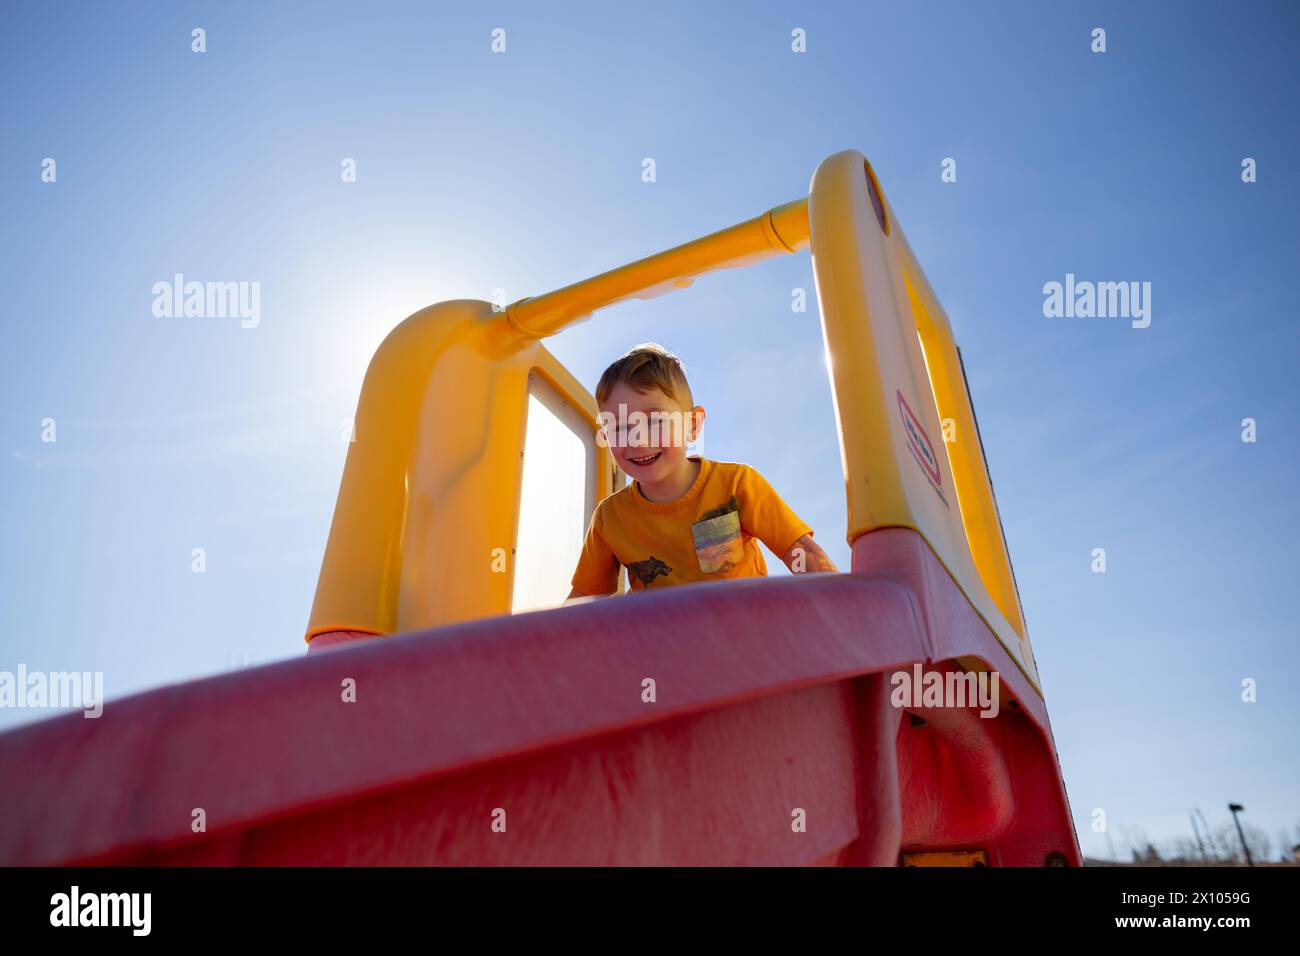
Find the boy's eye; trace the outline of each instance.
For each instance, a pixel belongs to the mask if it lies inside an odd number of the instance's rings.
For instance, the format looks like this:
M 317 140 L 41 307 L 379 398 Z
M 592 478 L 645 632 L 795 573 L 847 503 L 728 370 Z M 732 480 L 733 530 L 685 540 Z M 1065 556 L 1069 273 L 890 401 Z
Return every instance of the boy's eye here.
M 603 427 L 607 442 L 616 446 L 629 447 L 633 437 L 639 437 L 642 443 L 648 442 L 663 445 L 671 442 L 678 429 L 677 416 L 672 412 L 651 412 L 647 413 L 635 413 L 638 419 L 615 426 L 609 425 Z

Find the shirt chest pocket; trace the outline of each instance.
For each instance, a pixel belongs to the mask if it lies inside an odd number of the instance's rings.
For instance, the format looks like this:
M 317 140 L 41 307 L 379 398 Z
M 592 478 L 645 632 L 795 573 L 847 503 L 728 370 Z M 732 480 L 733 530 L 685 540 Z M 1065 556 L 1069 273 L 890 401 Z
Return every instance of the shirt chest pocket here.
M 730 570 L 742 561 L 744 554 L 744 544 L 741 529 L 739 512 L 734 510 L 723 514 L 697 522 L 691 526 L 695 550 L 700 570 L 707 573 L 720 573 Z

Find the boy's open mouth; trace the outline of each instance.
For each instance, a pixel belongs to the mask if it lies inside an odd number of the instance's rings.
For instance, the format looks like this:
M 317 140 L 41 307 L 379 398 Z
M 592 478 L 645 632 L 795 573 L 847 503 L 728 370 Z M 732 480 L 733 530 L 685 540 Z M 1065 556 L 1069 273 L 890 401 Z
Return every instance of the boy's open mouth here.
M 659 452 L 643 458 L 628 457 L 627 460 L 631 463 L 642 467 L 650 465 L 658 459 L 663 453 Z

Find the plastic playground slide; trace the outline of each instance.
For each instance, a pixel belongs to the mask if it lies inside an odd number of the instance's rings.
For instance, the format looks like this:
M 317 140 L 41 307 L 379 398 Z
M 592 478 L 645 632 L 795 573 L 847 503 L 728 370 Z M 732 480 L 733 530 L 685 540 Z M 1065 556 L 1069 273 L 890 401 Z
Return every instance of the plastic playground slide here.
M 95 721 L 73 713 L 0 735 L 0 776 L 22 780 L 0 818 L 0 864 L 788 865 L 1079 865 L 1080 859 L 1047 714 L 960 360 L 945 316 L 863 154 L 850 150 L 830 156 L 816 169 L 808 196 L 736 226 L 506 309 L 470 299 L 441 303 L 408 317 L 380 346 L 368 370 L 306 636 L 313 652 L 298 658 L 111 701 Z M 841 442 L 852 562 L 849 573 L 734 580 L 541 607 L 560 560 L 536 544 L 556 530 L 579 542 L 592 508 L 618 485 L 608 451 L 594 442 L 596 402 L 541 342 L 612 303 L 686 287 L 700 274 L 810 250 Z M 557 466 L 570 500 L 539 515 L 527 490 L 538 475 L 525 450 L 542 428 L 565 430 L 567 452 Z

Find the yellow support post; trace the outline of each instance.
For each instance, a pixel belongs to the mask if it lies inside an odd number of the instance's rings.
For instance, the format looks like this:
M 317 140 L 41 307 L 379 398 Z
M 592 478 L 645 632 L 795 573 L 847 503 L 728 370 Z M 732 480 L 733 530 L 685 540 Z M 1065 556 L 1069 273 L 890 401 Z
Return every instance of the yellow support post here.
M 965 382 L 949 323 L 864 155 L 850 149 L 827 158 L 814 173 L 809 204 L 811 250 L 840 433 L 849 516 L 848 541 L 883 526 L 917 529 L 1036 688 L 1038 680 Z
M 531 375 L 540 376 L 586 419 L 593 437 L 598 417 L 594 398 L 538 341 L 518 335 L 488 301 L 458 300 L 433 305 L 407 318 L 381 343 L 366 372 L 357 409 L 354 442 L 350 445 L 306 636 L 337 630 L 389 634 L 414 631 L 511 611 L 516 536 Z M 608 449 L 596 447 L 594 439 L 588 443 L 588 480 L 592 505 L 613 491 L 614 467 Z

